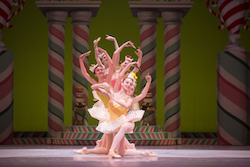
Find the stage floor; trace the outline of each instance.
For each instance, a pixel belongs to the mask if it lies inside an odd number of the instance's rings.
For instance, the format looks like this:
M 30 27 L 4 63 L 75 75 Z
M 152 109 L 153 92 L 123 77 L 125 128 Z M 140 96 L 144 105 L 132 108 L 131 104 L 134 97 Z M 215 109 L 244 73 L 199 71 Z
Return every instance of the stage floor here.
M 35 145 L 0 145 L 0 167 L 30 167 L 37 166 L 60 167 L 68 166 L 75 167 L 106 167 L 115 166 L 119 167 L 123 166 L 130 167 L 130 166 L 135 167 L 141 166 L 146 167 L 158 167 L 162 166 L 167 167 L 180 167 L 209 166 L 218 167 L 216 166 L 225 167 L 250 167 L 250 146 L 195 146 L 189 145 L 167 146 L 137 146 L 136 148 L 141 151 L 148 150 L 158 153 L 158 157 L 127 156 L 120 159 L 108 159 L 106 155 L 94 154 L 83 155 L 74 153 L 73 150 L 82 148 L 81 146 Z M 94 148 L 91 146 L 87 148 Z

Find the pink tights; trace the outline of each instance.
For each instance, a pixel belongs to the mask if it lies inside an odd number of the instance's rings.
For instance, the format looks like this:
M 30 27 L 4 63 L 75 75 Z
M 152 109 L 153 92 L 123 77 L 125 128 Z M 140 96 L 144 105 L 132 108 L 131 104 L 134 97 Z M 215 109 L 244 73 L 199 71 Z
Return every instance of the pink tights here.
M 127 122 L 123 124 L 120 128 L 117 134 L 113 136 L 115 137 L 114 138 L 110 149 L 115 150 L 119 150 L 119 147 L 120 143 L 125 136 L 125 133 L 127 133 L 131 132 L 134 128 L 135 124 L 134 126 L 134 123 L 130 122 Z
M 117 134 L 114 134 L 114 137 L 113 142 L 110 149 L 113 150 L 120 150 L 121 152 L 122 148 L 118 148 L 123 144 L 123 141 L 125 145 L 129 145 L 130 144 L 126 138 L 125 135 L 125 133 L 127 133 L 131 132 L 134 128 L 135 124 L 131 122 L 127 122 L 123 124 L 120 128 Z M 128 148 L 130 149 L 125 149 L 123 155 L 144 155 L 144 152 L 136 150 L 134 147 L 134 149 Z

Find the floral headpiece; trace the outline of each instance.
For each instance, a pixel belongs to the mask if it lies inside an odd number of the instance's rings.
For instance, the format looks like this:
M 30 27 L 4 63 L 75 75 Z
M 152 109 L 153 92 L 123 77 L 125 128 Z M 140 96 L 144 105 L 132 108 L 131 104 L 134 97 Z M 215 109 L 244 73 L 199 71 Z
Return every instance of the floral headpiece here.
M 90 65 L 89 69 L 93 74 L 95 69 L 98 65 L 99 64 L 97 64 L 91 64 L 91 67 Z
M 125 58 L 125 62 L 127 60 L 131 62 L 133 61 L 133 58 L 129 55 L 128 54 Z

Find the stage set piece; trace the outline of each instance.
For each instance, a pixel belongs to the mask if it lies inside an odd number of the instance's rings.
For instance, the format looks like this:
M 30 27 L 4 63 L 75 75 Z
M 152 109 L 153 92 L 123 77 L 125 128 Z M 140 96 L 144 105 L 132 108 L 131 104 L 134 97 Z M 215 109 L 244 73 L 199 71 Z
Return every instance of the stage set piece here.
M 229 0 L 219 0 L 213 1 L 207 0 L 207 6 L 209 11 L 220 20 L 221 24 L 218 28 L 222 30 L 225 26 L 229 32 L 228 36 L 229 42 L 223 51 L 217 54 L 217 121 L 218 119 L 217 130 L 218 144 L 223 145 L 250 145 L 250 95 L 250 53 L 246 52 L 243 46 L 239 43 L 237 41 L 240 37 L 239 31 L 243 28 L 247 30 L 250 28 L 246 24 L 247 20 L 250 19 L 247 15 L 249 10 L 250 4 L 250 0 L 239 0 L 235 1 Z M 214 13 L 213 8 L 218 8 L 220 14 Z
M 145 110 L 140 126 L 135 126 L 132 133 L 126 133 L 127 140 L 136 145 L 199 145 L 250 145 L 250 139 L 250 96 L 249 92 L 250 86 L 250 53 L 245 52 L 244 48 L 237 41 L 240 37 L 239 32 L 242 28 L 249 29 L 246 23 L 249 18 L 248 14 L 249 8 L 249 0 L 225 1 L 227 0 L 206 0 L 208 11 L 221 20 L 220 30 L 225 26 L 229 31 L 228 37 L 230 42 L 226 45 L 225 50 L 217 54 L 217 104 L 218 122 L 217 133 L 181 133 L 180 85 L 181 27 L 181 20 L 192 7 L 193 3 L 188 0 L 155 1 L 141 0 L 141 1 L 128 1 L 133 17 L 139 18 L 140 32 L 140 48 L 142 52 L 139 81 L 142 92 L 147 82 L 146 77 L 148 72 L 152 79 L 149 92 L 141 102 L 140 109 Z M 90 18 L 96 16 L 101 5 L 101 1 L 55 1 L 40 0 L 35 2 L 44 16 L 48 18 L 48 41 L 49 73 L 48 80 L 48 132 L 13 132 L 13 84 L 14 54 L 5 48 L 4 43 L 0 41 L 0 77 L 0 91 L 5 93 L 0 95 L 0 121 L 4 123 L 0 136 L 0 144 L 42 144 L 65 145 L 96 145 L 96 141 L 103 138 L 104 134 L 97 130 L 97 126 L 89 126 L 87 109 L 92 107 L 88 105 L 89 100 L 89 81 L 82 74 L 79 56 L 89 51 L 89 45 L 94 41 L 89 41 L 89 32 Z M 72 66 L 73 70 L 72 85 L 72 125 L 64 126 L 64 47 L 66 17 L 72 17 L 73 34 L 72 53 L 73 59 Z M 156 125 L 157 110 L 156 105 L 156 29 L 158 17 L 163 17 L 164 33 L 164 68 L 164 127 Z M 7 0 L 6 4 L 9 8 L 5 15 L 9 16 L 0 23 L 1 30 L 5 25 L 12 28 L 9 22 L 11 18 L 23 9 L 25 1 L 14 5 L 13 0 Z M 21 6 L 14 14 L 10 15 L 10 11 L 13 5 Z M 90 67 L 88 56 L 83 59 L 83 66 Z M 214 7 L 218 7 L 220 14 L 213 12 Z M 90 56 L 96 54 L 90 52 Z M 0 40 L 2 35 L 0 30 Z
M 5 48 L 5 44 L 1 41 L 3 34 L 1 33 L 4 26 L 6 26 L 11 29 L 14 27 L 10 24 L 11 19 L 16 15 L 23 9 L 25 2 L 25 0 L 15 2 L 15 1 L 11 0 L 7 0 L 5 1 L 1 1 L 0 8 L 1 13 L 0 18 L 0 73 L 0 120 L 1 124 L 0 137 L 0 144 L 12 144 L 13 142 L 13 87 L 13 81 L 14 77 L 13 73 L 14 69 L 14 53 L 10 51 Z M 18 6 L 17 10 L 13 13 L 11 13 L 13 6 Z

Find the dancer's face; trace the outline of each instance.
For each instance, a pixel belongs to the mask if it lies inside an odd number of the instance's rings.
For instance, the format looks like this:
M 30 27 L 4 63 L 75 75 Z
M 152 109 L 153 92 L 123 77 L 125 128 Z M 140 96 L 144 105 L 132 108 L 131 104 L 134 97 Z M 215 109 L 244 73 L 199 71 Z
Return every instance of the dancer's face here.
M 125 78 L 122 83 L 123 84 L 121 84 L 123 88 L 126 93 L 127 94 L 131 96 L 133 96 L 134 95 L 135 87 L 134 87 L 132 79 L 128 78 Z
M 132 63 L 130 61 L 126 60 L 125 61 L 121 63 L 121 69 L 123 69 L 130 63 Z
M 105 76 L 104 75 L 104 69 L 102 67 L 98 66 L 95 68 L 95 75 L 97 78 Z
M 103 54 L 102 58 L 102 62 L 104 65 L 108 64 L 108 60 L 105 54 L 104 56 Z

